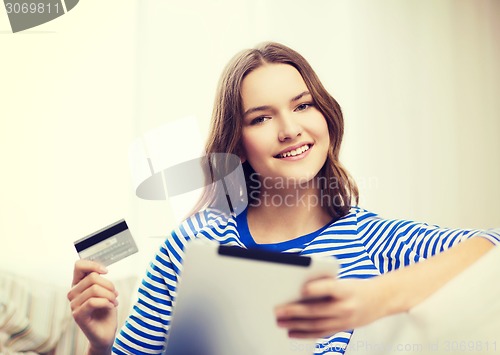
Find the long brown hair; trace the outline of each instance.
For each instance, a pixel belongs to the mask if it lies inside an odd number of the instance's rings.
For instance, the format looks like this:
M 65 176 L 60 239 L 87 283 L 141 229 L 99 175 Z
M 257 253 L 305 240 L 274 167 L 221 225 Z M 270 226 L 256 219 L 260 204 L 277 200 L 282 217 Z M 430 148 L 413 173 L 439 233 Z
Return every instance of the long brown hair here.
M 310 93 L 317 108 L 324 116 L 328 126 L 330 141 L 326 162 L 318 174 L 326 184 L 321 187 L 321 195 L 330 197 L 329 201 L 334 201 L 323 206 L 332 217 L 337 219 L 347 214 L 353 202 L 358 203 L 358 189 L 353 179 L 339 161 L 339 154 L 344 131 L 344 121 L 340 106 L 337 102 L 326 90 L 310 65 L 300 54 L 284 45 L 269 41 L 254 48 L 245 50 L 237 54 L 227 65 L 220 79 L 215 99 L 209 136 L 205 148 L 207 155 L 214 153 L 229 153 L 241 156 L 242 152 L 241 140 L 243 121 L 243 110 L 241 90 L 243 80 L 249 73 L 265 64 L 287 64 L 296 68 L 301 75 Z M 202 197 L 195 210 L 199 210 L 209 205 L 211 200 L 216 196 L 213 185 L 208 184 Z M 246 161 L 243 165 L 247 187 L 248 202 L 252 203 L 252 187 L 249 183 L 250 175 L 254 172 L 251 166 Z

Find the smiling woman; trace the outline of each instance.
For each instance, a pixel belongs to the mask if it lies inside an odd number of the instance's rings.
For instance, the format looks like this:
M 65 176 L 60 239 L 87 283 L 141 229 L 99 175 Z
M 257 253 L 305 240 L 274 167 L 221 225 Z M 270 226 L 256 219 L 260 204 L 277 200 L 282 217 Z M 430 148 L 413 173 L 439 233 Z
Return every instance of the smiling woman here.
M 357 204 L 358 191 L 355 183 L 339 161 L 339 153 L 344 131 L 343 117 L 339 104 L 326 90 L 310 65 L 299 53 L 280 44 L 269 43 L 257 48 L 243 51 L 234 57 L 227 66 L 220 80 L 214 110 L 212 123 L 206 147 L 206 153 L 224 152 L 236 154 L 242 158 L 246 178 L 249 203 L 256 203 L 255 197 L 261 192 L 248 183 L 253 176 L 259 175 L 258 179 L 285 176 L 309 180 L 322 176 L 326 181 L 335 180 L 339 184 L 325 184 L 324 188 L 315 190 L 314 194 L 337 196 L 340 203 L 325 205 L 329 215 L 339 218 L 347 213 L 351 204 Z M 278 154 L 286 154 L 291 156 L 278 158 Z M 261 153 L 265 155 L 266 159 L 259 158 Z M 318 223 L 326 220 L 324 215 Z M 303 151 L 301 155 L 297 155 L 299 149 Z M 278 169 L 289 169 L 288 173 Z M 231 126 L 231 133 L 226 131 Z
M 100 275 L 106 272 L 97 264 L 87 261 L 79 261 L 75 264 L 73 287 L 68 294 L 75 319 L 90 341 L 90 354 L 161 354 L 168 336 L 186 244 L 193 239 L 211 240 L 225 245 L 331 258 L 337 258 L 341 266 L 337 278 L 329 277 L 312 280 L 304 284 L 299 301 L 275 306 L 275 321 L 290 337 L 318 339 L 315 354 L 344 354 L 354 329 L 388 315 L 407 311 L 422 301 L 500 242 L 500 231 L 447 229 L 407 220 L 387 220 L 357 206 L 358 192 L 356 185 L 338 160 L 344 129 L 343 117 L 339 105 L 325 89 L 308 63 L 298 52 L 278 43 L 266 43 L 258 47 L 241 52 L 227 66 L 219 85 L 206 152 L 236 154 L 243 163 L 249 204 L 243 211 L 225 213 L 213 207 L 213 189 L 207 189 L 197 211 L 171 233 L 160 247 L 143 280 L 135 307 L 113 344 L 116 325 L 116 292 L 113 284 Z M 195 342 L 199 334 L 190 332 L 186 337 Z M 242 349 L 249 334 L 241 334 Z
M 251 166 L 259 178 L 265 178 L 269 179 L 286 177 L 292 179 L 307 181 L 316 177 L 325 163 L 330 143 L 327 123 L 325 117 L 314 105 L 313 100 L 299 72 L 292 65 L 278 64 L 268 64 L 257 69 L 248 75 L 244 80 L 242 86 L 243 107 L 245 112 L 242 133 L 242 151 L 241 158 Z

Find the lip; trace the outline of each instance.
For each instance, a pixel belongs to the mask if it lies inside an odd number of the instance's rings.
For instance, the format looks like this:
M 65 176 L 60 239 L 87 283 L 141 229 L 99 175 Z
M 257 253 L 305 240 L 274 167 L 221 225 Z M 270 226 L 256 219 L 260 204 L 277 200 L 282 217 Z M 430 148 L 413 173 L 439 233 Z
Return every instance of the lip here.
M 281 159 L 285 159 L 299 157 L 297 156 L 293 157 L 281 158 L 277 157 L 280 155 L 291 151 L 299 148 L 305 145 L 307 145 L 309 146 L 309 150 L 299 155 L 300 156 L 304 155 L 306 153 L 313 147 L 313 143 L 308 142 L 304 142 L 286 148 L 281 151 L 275 155 L 273 156 L 276 158 Z

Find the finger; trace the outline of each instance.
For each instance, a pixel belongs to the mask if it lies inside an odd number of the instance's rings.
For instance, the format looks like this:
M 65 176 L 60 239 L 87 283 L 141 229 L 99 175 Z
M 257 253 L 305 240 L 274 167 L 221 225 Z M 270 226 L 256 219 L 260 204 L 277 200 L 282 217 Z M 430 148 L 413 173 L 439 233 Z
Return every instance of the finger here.
M 104 274 L 108 272 L 105 266 L 97 262 L 88 260 L 76 260 L 74 268 L 72 285 L 75 285 L 83 279 L 87 275 L 93 272 L 100 274 Z
M 94 285 L 98 285 L 110 291 L 115 293 L 117 297 L 118 293 L 115 288 L 113 283 L 95 272 L 92 272 L 86 276 L 77 284 L 73 286 L 67 295 L 68 300 L 72 300 L 87 289 Z
M 313 336 L 318 337 L 319 334 L 332 334 L 341 330 L 343 325 L 341 319 L 327 318 L 317 318 L 313 319 L 298 319 L 286 320 L 278 321 L 278 326 L 282 328 L 287 328 L 290 336 L 295 336 L 309 337 Z
M 96 298 L 90 298 L 85 301 L 81 306 L 73 310 L 73 316 L 77 323 L 83 323 L 86 319 L 90 318 L 94 314 L 96 310 L 112 310 L 115 306 L 106 299 L 102 298 Z
M 332 277 L 324 278 L 312 280 L 305 283 L 302 289 L 302 297 L 305 299 L 324 298 L 329 297 L 333 297 L 335 294 L 335 288 L 338 283 L 338 281 Z
M 284 319 L 303 318 L 314 318 L 335 317 L 337 312 L 336 304 L 334 300 L 330 298 L 325 299 L 321 299 L 304 301 L 292 303 L 282 306 L 278 306 L 275 310 L 275 314 L 278 320 Z
M 323 279 L 334 278 L 331 273 L 324 272 L 320 272 L 322 273 L 315 274 L 311 276 L 306 279 L 306 282 L 310 282 Z
M 73 297 L 70 303 L 72 310 L 75 310 L 90 299 L 95 298 L 100 298 L 105 299 L 116 306 L 118 305 L 117 295 L 112 291 L 97 284 L 93 284 L 82 292 Z
M 291 338 L 302 339 L 315 339 L 327 337 L 331 336 L 336 333 L 341 332 L 346 330 L 345 328 L 337 327 L 336 327 L 329 330 L 321 331 L 289 331 L 287 335 Z

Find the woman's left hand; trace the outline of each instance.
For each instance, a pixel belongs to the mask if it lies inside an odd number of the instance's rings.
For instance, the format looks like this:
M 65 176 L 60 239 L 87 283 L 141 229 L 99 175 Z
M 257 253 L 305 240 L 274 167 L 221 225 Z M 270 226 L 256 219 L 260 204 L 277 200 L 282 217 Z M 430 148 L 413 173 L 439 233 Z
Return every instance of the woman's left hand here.
M 351 279 L 336 279 L 329 277 L 309 281 L 303 287 L 301 300 L 283 305 L 278 306 L 275 311 L 279 327 L 287 328 L 290 337 L 299 338 L 317 338 L 331 335 L 337 332 L 349 330 L 359 326 L 367 324 L 389 313 L 388 306 L 389 299 L 383 295 L 384 289 L 377 286 L 376 278 L 367 280 Z
M 422 262 L 398 269 L 373 278 L 363 280 L 357 279 L 337 279 L 330 277 L 312 280 L 305 284 L 302 291 L 302 299 L 296 302 L 278 306 L 275 311 L 279 326 L 287 328 L 290 337 L 307 338 L 316 338 L 331 335 L 337 332 L 349 330 L 372 322 L 382 317 L 399 312 L 407 311 L 421 302 L 448 281 L 468 267 L 493 247 L 492 243 L 484 238 L 471 238 Z

